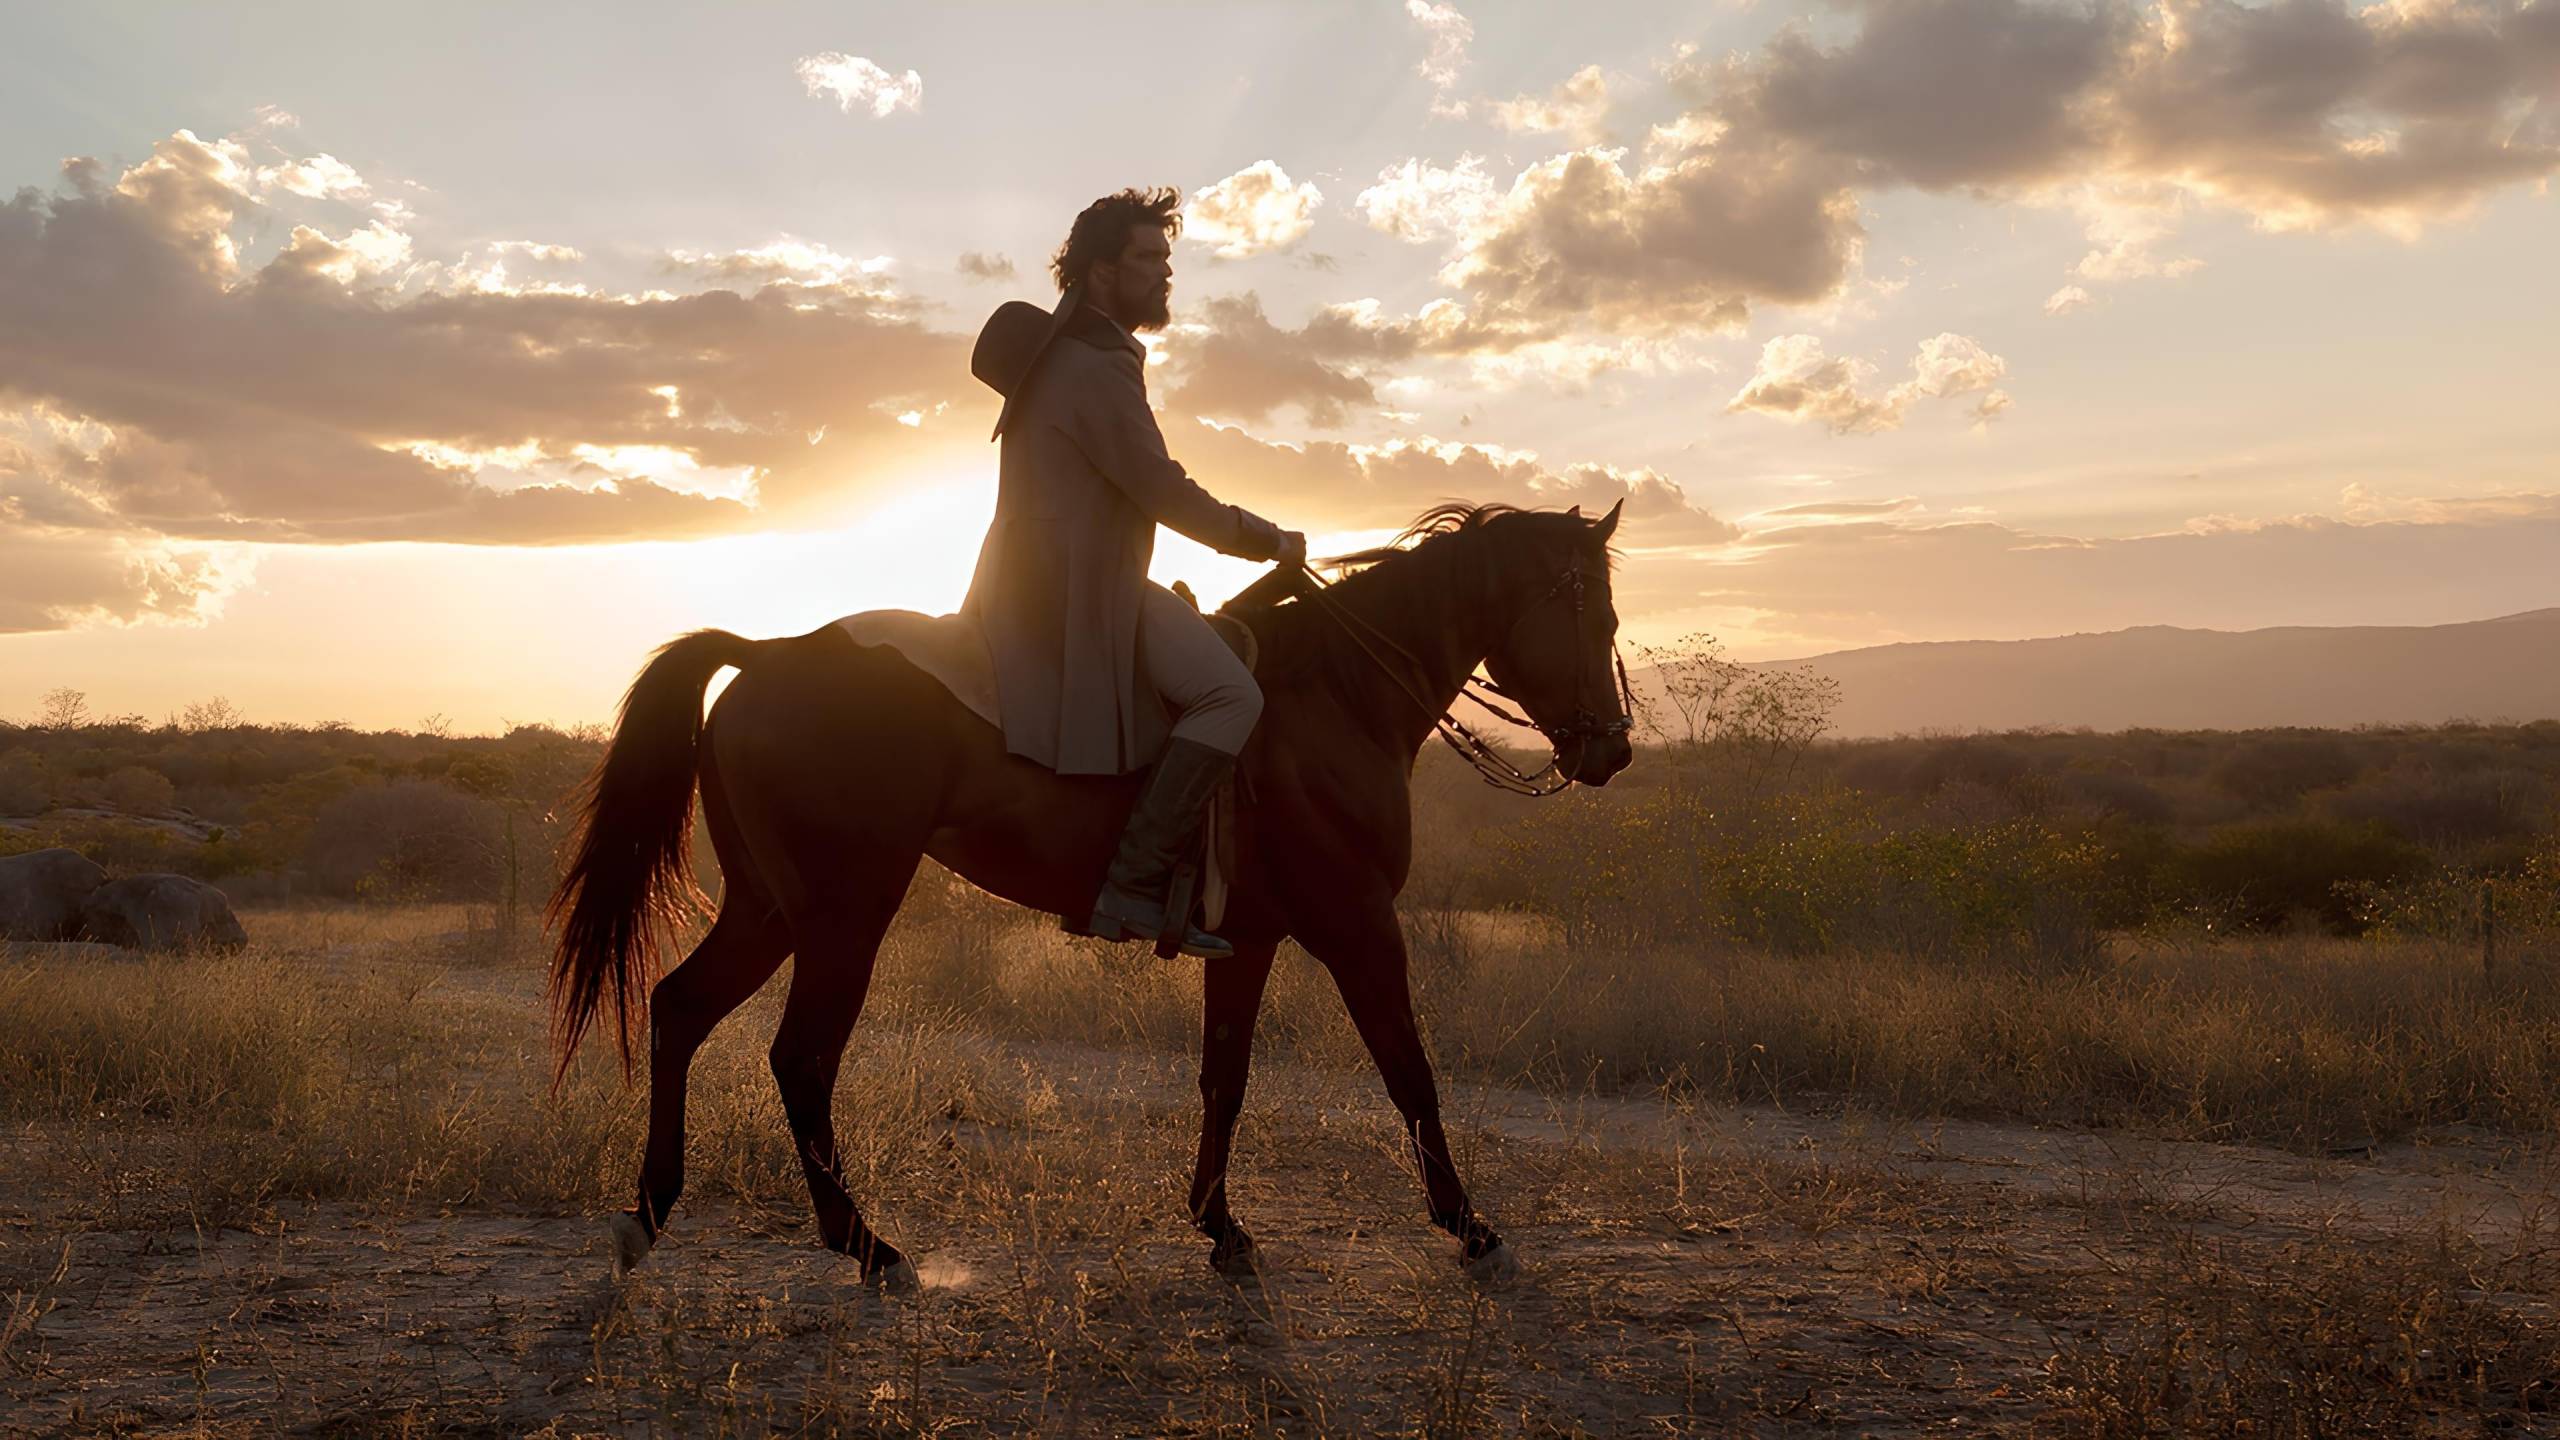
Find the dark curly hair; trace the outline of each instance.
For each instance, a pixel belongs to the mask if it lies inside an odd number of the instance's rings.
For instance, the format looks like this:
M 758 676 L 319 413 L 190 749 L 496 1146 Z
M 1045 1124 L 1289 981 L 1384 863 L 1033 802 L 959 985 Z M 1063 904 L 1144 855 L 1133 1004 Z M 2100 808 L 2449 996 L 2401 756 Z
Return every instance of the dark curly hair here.
M 1098 199 L 1081 211 L 1050 265 L 1052 276 L 1061 291 L 1082 280 L 1093 263 L 1117 258 L 1127 244 L 1130 231 L 1141 222 L 1163 229 L 1171 239 L 1181 233 L 1181 191 L 1171 186 L 1151 188 L 1133 187 Z

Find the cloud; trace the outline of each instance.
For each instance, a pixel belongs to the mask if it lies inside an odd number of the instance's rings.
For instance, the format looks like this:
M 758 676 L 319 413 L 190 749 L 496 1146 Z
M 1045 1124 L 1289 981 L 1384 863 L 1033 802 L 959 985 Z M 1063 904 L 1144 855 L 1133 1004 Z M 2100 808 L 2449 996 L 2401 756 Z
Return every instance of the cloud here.
M 1003 254 L 971 251 L 962 253 L 957 259 L 955 267 L 958 273 L 967 278 L 979 281 L 1003 281 L 1015 278 L 1016 268 L 1013 262 Z
M 1554 91 L 1543 97 L 1524 96 L 1494 106 L 1494 119 L 1502 128 L 1515 132 L 1560 133 L 1585 146 L 1606 140 L 1605 122 L 1610 102 L 1606 78 L 1600 66 L 1588 65 L 1573 74 Z
M 1259 439 L 1234 426 L 1198 422 L 1169 428 L 1169 446 L 1199 474 L 1215 477 L 1217 492 L 1288 524 L 1314 514 L 1344 528 L 1400 526 L 1425 507 L 1452 497 L 1546 507 L 1578 505 L 1595 515 L 1624 500 L 1629 520 L 1616 539 L 1625 548 L 1725 543 L 1740 531 L 1690 499 L 1680 485 L 1650 469 L 1625 469 L 1592 462 L 1551 469 L 1533 453 L 1422 438 L 1377 445 L 1353 445 L 1324 441 L 1292 446 Z
M 1365 220 L 1374 228 L 1407 243 L 1423 243 L 1464 233 L 1482 221 L 1498 198 L 1482 156 L 1463 153 L 1454 167 L 1435 167 L 1417 157 L 1383 169 L 1377 182 L 1360 193 L 1354 202 Z
M 793 69 L 811 98 L 833 97 L 844 114 L 854 114 L 859 108 L 883 120 L 901 108 L 913 113 L 920 109 L 923 86 L 919 73 L 911 69 L 897 76 L 868 59 L 839 52 L 824 52 L 800 58 Z
M 1195 193 L 1186 207 L 1185 236 L 1213 246 L 1213 253 L 1222 258 L 1241 258 L 1293 245 L 1311 229 L 1315 212 L 1323 197 L 1314 183 L 1294 184 L 1279 165 L 1266 158 Z
M 1730 412 L 1755 412 L 1791 421 L 1816 420 L 1837 434 L 1871 434 L 1900 427 L 1914 401 L 1981 394 L 1971 413 L 1984 423 L 2008 409 L 2011 399 L 1995 385 L 2006 373 L 2006 362 L 1968 337 L 1946 332 L 1921 342 L 1912 362 L 1913 376 L 1879 395 L 1866 393 L 1875 367 L 1853 357 L 1827 358 L 1820 338 L 1807 334 L 1780 336 L 1766 342 L 1756 371 L 1726 407 Z
M 1455 240 L 1443 278 L 1505 314 L 1627 334 L 1741 327 L 1755 304 L 1816 305 L 1837 297 L 1857 269 L 1863 196 L 1897 186 L 2073 209 L 2089 232 L 2090 248 L 2069 277 L 2081 287 L 2189 273 L 2199 262 L 2168 248 L 2189 209 L 2217 207 L 2271 230 L 2370 223 L 2404 235 L 2464 211 L 2495 190 L 2560 174 L 2560 0 L 2277 0 L 1841 0 L 1845 26 L 1787 23 L 1760 50 L 1709 60 L 1686 48 L 1661 70 L 1688 109 L 1649 128 L 1640 165 L 1590 142 L 1610 101 L 1603 73 L 1588 67 L 1552 97 L 1515 99 L 1495 112 L 1510 127 L 1575 134 L 1584 147 L 1530 164 L 1501 193 L 1479 173 L 1406 161 L 1362 193 L 1359 209 L 1372 226 L 1406 241 Z
M 1834 293 L 1857 261 L 1863 238 L 1854 197 L 1832 176 L 1782 157 L 1723 148 L 1629 173 L 1619 149 L 1583 149 L 1533 165 L 1466 235 L 1442 279 L 1472 289 L 1501 317 L 1529 322 L 1591 324 L 1629 334 L 1740 328 L 1755 301 L 1808 304 Z
M 1467 51 L 1473 37 L 1473 27 L 1468 18 L 1451 5 L 1422 0 L 1406 0 L 1406 14 L 1424 32 L 1430 45 L 1427 55 L 1416 67 L 1416 73 L 1432 85 L 1432 114 L 1447 118 L 1463 118 L 1468 111 L 1465 102 L 1451 98 L 1467 59 Z
M 1318 428 L 1338 428 L 1348 419 L 1348 407 L 1371 405 L 1376 397 L 1369 381 L 1327 363 L 1335 348 L 1306 330 L 1288 331 L 1271 324 L 1256 294 L 1209 299 L 1174 341 L 1172 363 L 1180 378 L 1168 395 L 1168 403 L 1192 415 L 1232 421 L 1262 421 L 1281 408 L 1294 405 Z
M 1940 189 L 2046 178 L 2097 147 L 2086 93 L 2114 64 L 2127 28 L 2120 5 L 2064 6 L 2021 0 L 1864 0 L 1849 7 L 1862 21 L 1845 45 L 1823 49 L 1800 21 L 1782 29 L 1756 58 L 1725 67 L 1715 109 L 1734 126 L 1854 160 L 1867 180 Z
M 2148 278 L 2179 278 L 2201 267 L 2203 261 L 2191 256 L 2161 256 L 2159 247 L 2174 236 L 2190 205 L 2183 191 L 2169 184 L 2118 180 L 2093 182 L 2068 189 L 2064 201 L 2079 217 L 2092 248 L 2071 268 L 2073 277 L 2096 284 Z
M 1905 496 L 1881 501 L 1816 501 L 1782 507 L 1765 512 L 1760 519 L 1862 519 L 1906 513 L 1923 508 L 1917 497 Z
M 570 264 L 584 261 L 586 257 L 582 251 L 570 246 L 518 240 L 502 240 L 489 243 L 488 250 L 497 255 L 515 255 L 538 264 Z
M 841 255 L 822 243 L 785 236 L 758 248 L 723 252 L 668 251 L 660 261 L 664 273 L 688 275 L 698 279 L 830 289 L 849 295 L 886 300 L 898 294 L 887 276 L 894 263 L 886 256 L 858 258 Z
M 335 198 L 358 199 L 369 194 L 369 186 L 353 168 L 325 152 L 299 160 L 292 160 L 278 166 L 262 168 L 258 172 L 259 181 L 307 198 L 322 199 Z
M 2060 288 L 2047 298 L 2042 307 L 2045 315 L 2057 317 L 2074 313 L 2089 307 L 2094 299 L 2085 287 L 2071 283 Z
M 36 632 L 98 625 L 147 623 L 200 624 L 218 615 L 224 599 L 247 580 L 247 564 L 208 548 L 136 542 L 126 538 L 25 527 L 13 522 L 0 527 L 0 634 Z
M 2405 229 L 2461 210 L 2491 189 L 2552 174 L 2560 163 L 2560 4 L 2410 0 L 2354 9 L 2341 0 L 2246 6 L 2227 0 L 2168 0 L 2150 15 L 2103 101 L 2111 113 L 2115 158 L 2124 168 L 2173 180 L 2201 196 L 2243 210 L 2265 227 L 2284 228 L 2370 220 Z
M 1681 79 L 1717 123 L 1762 142 L 1794 146 L 1850 165 L 1859 183 L 1967 191 L 2071 204 L 2090 225 L 2093 249 L 2076 274 L 2097 281 L 2182 273 L 2195 262 L 2151 255 L 2185 201 L 2235 210 L 2267 230 L 2373 223 L 2404 233 L 2462 212 L 2491 191 L 2560 172 L 2560 2 L 2505 0 L 2292 0 L 2254 5 L 2222 0 L 2056 4 L 2033 0 L 1853 0 L 1856 30 L 1828 47 L 1800 22 L 1783 28 L 1757 56 L 1684 68 Z
M 1634 569 L 1620 581 L 1617 599 L 1628 613 L 1720 609 L 1750 613 L 1759 649 L 1802 652 L 1889 639 L 2016 638 L 2164 623 L 2229 629 L 2288 624 L 2393 623 L 2477 618 L 2550 605 L 2549 555 L 2560 552 L 2560 495 L 2502 496 L 2485 512 L 2455 500 L 2439 515 L 2356 521 L 2308 515 L 2235 527 L 2118 538 L 2090 538 L 2031 531 L 1985 520 L 1940 524 L 1883 520 L 1764 529 L 1702 563 L 1666 562 Z
M 927 330 L 874 266 L 805 242 L 681 258 L 687 282 L 736 281 L 756 287 L 637 294 L 490 283 L 486 271 L 413 259 L 411 237 L 378 220 L 344 235 L 296 225 L 263 265 L 244 265 L 240 236 L 279 229 L 236 145 L 179 131 L 122 174 L 76 160 L 56 193 L 23 190 L 0 207 L 0 395 L 46 416 L 0 470 L 0 497 L 23 524 L 94 535 L 93 553 L 183 557 L 185 545 L 219 541 L 344 542 L 392 539 L 544 544 L 703 534 L 790 524 L 911 465 L 928 438 L 890 418 L 966 393 L 963 339 Z M 106 613 L 135 610 L 110 588 L 92 587 Z M 184 578 L 184 564 L 155 560 L 149 574 Z M 187 593 L 164 578 L 151 595 Z
M 1428 391 L 1434 381 L 1412 373 L 1383 378 L 1394 367 L 1414 362 L 1453 361 L 1466 365 L 1466 384 L 1477 390 L 1508 390 L 1530 385 L 1567 394 L 1613 372 L 1685 370 L 1706 363 L 1679 341 L 1646 339 L 1581 340 L 1513 323 L 1480 321 L 1456 300 L 1434 300 L 1408 316 L 1388 313 L 1374 298 L 1320 306 L 1296 329 L 1281 327 L 1269 318 L 1256 292 L 1204 301 L 1168 329 L 1161 355 L 1175 381 L 1167 402 L 1180 412 L 1229 421 L 1261 421 L 1284 407 L 1297 406 L 1317 429 L 1346 424 L 1353 410 L 1374 404 L 1382 388 L 1409 395 Z

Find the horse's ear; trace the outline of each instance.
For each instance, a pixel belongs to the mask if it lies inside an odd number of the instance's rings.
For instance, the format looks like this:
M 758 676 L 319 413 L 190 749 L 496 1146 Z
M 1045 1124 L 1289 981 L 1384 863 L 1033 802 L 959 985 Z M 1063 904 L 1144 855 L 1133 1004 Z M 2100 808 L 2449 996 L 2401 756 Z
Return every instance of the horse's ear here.
M 1566 512 L 1568 516 L 1578 519 L 1581 518 L 1581 510 L 1578 502 Z
M 1624 503 L 1621 498 L 1603 518 L 1593 524 L 1597 538 L 1604 544 L 1609 540 L 1619 521 Z

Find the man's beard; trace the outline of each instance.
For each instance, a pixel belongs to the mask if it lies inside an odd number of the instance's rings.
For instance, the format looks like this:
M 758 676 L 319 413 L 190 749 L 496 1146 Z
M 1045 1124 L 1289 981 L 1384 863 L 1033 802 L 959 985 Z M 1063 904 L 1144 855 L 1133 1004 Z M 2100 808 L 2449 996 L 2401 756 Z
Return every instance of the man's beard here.
M 1170 323 L 1169 287 L 1149 289 L 1137 296 L 1127 297 L 1123 312 L 1124 322 L 1132 332 L 1151 332 L 1161 330 Z

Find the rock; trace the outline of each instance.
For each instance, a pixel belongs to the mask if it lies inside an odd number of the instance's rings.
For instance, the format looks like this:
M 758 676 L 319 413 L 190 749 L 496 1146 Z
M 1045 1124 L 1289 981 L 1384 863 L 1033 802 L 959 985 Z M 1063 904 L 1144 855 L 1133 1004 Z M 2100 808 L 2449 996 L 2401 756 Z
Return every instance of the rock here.
M 66 941 L 80 938 L 83 902 L 106 881 L 104 869 L 71 849 L 52 848 L 0 859 L 0 939 L 19 941 Z
M 129 948 L 165 951 L 196 949 L 238 949 L 246 945 L 246 936 L 225 895 L 215 887 L 176 874 L 140 874 L 109 881 L 93 890 L 81 907 L 83 938 Z

